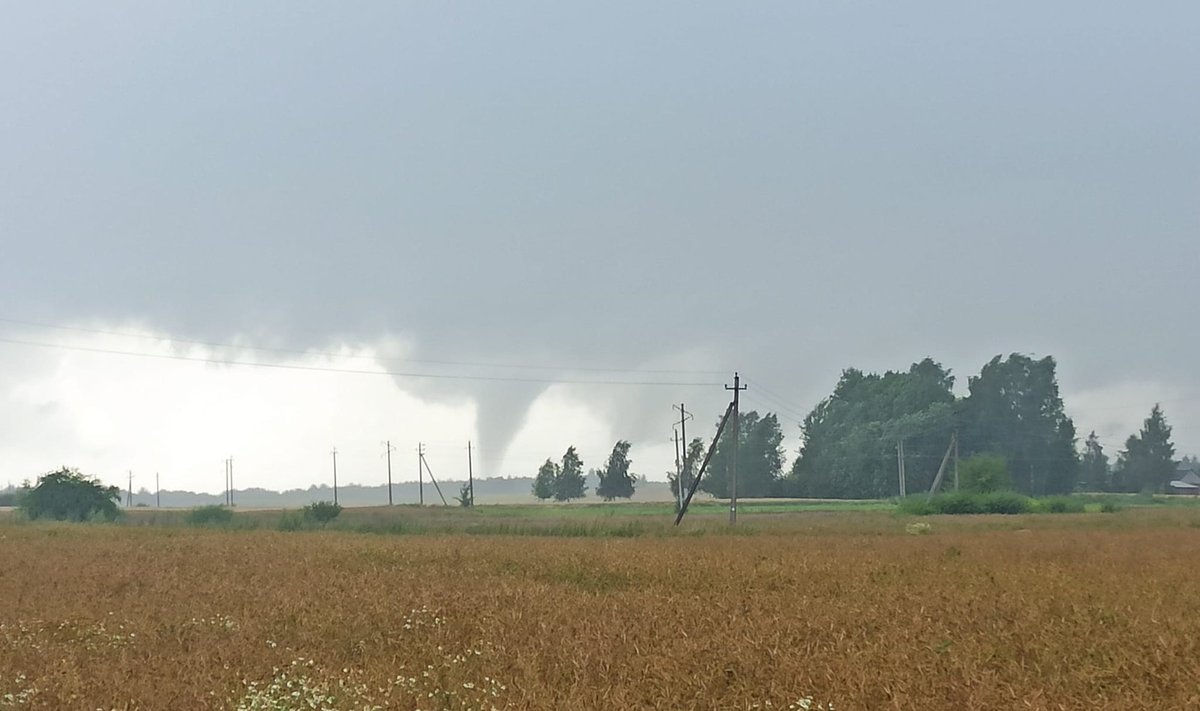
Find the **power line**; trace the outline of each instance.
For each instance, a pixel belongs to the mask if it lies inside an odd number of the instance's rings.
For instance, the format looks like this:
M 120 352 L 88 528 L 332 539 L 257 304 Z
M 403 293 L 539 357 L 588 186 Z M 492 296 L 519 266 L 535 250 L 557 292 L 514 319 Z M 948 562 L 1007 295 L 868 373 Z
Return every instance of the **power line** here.
M 40 328 L 143 339 L 234 350 L 300 355 L 374 360 L 418 364 L 532 370 L 548 370 L 580 372 L 634 373 L 664 375 L 713 375 L 722 374 L 726 371 L 709 370 L 652 369 L 496 363 L 451 360 L 421 359 L 340 353 L 334 352 L 243 345 L 179 338 L 169 335 L 158 335 L 52 324 L 1 317 L 0 322 Z
M 290 370 L 365 375 L 385 375 L 393 377 L 475 381 L 512 382 L 540 384 L 609 385 L 632 386 L 713 387 L 722 384 L 717 382 L 602 380 L 547 378 L 534 378 L 456 374 L 441 374 L 386 370 L 371 370 L 250 361 L 172 354 L 161 354 L 49 343 L 8 338 L 0 338 L 0 343 L 74 351 L 157 359 Z

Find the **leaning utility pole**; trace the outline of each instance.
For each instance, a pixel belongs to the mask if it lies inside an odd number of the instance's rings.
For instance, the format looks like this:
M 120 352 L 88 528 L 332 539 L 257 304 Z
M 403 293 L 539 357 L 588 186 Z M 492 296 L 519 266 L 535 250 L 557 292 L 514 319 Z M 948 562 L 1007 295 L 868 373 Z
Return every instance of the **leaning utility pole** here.
M 473 468 L 472 447 L 472 443 L 469 439 L 467 448 L 468 456 L 468 492 L 470 507 L 474 508 L 475 502 L 473 484 Z
M 729 521 L 731 525 L 736 524 L 737 514 L 737 470 L 738 442 L 740 435 L 740 424 L 739 395 L 740 391 L 746 390 L 746 386 L 741 386 L 739 374 L 735 371 L 734 384 L 732 388 L 726 386 L 727 390 L 733 390 L 733 400 L 732 455 L 729 466 L 730 478 L 730 517 Z
M 333 502 L 336 506 L 338 503 L 337 467 L 337 459 L 336 457 L 337 451 L 335 446 L 331 451 L 332 457 L 333 490 Z
M 718 443 L 735 407 L 731 401 L 719 422 L 716 435 L 705 456 L 689 488 L 688 493 L 676 517 L 674 525 L 678 526 L 682 520 L 699 485 L 705 471 L 716 449 Z
M 899 440 L 897 444 L 898 472 L 899 491 L 901 499 L 907 496 L 906 482 L 905 455 L 904 440 Z
M 434 485 L 437 492 L 442 501 L 444 506 L 449 506 L 431 470 L 428 466 L 427 462 L 422 452 L 420 461 L 426 471 L 429 475 L 431 480 Z

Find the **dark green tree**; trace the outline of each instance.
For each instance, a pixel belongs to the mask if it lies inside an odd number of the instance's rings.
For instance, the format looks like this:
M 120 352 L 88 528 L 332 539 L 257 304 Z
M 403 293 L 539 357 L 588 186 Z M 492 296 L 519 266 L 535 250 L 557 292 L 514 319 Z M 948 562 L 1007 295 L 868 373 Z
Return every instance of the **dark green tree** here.
M 1127 439 L 1125 448 L 1119 455 L 1113 482 L 1119 490 L 1128 492 L 1143 491 L 1160 491 L 1170 482 L 1175 470 L 1175 449 L 1171 439 L 1172 428 L 1168 425 L 1160 405 L 1156 404 L 1138 434 L 1132 435 Z
M 532 494 L 540 500 L 546 500 L 555 496 L 555 484 L 559 471 L 559 466 L 548 458 L 539 469 L 533 484 L 532 489 Z
M 1085 491 L 1107 491 L 1111 486 L 1111 475 L 1108 456 L 1104 452 L 1103 447 L 1094 431 L 1091 431 L 1085 442 L 1081 465 L 1081 481 L 1080 488 Z
M 23 510 L 31 519 L 48 518 L 59 520 L 82 521 L 94 518 L 101 518 L 112 521 L 120 514 L 117 505 L 121 495 L 120 490 L 114 486 L 105 486 L 97 480 L 83 475 L 76 469 L 64 467 L 59 470 L 43 475 L 35 486 L 21 497 Z
M 553 495 L 556 501 L 567 501 L 585 497 L 587 485 L 582 462 L 576 451 L 575 447 L 571 446 L 564 454 L 561 465 L 558 467 L 554 478 Z
M 909 493 L 929 488 L 954 430 L 954 379 L 950 371 L 928 357 L 904 371 L 888 371 L 882 375 L 851 369 L 844 371 L 832 394 L 820 402 L 802 423 L 802 447 L 783 488 L 788 495 L 823 498 L 882 498 L 898 495 L 897 446 L 900 439 L 905 441 L 907 486 Z
M 997 355 L 983 367 L 979 375 L 969 380 L 969 395 L 962 403 L 959 431 L 960 450 L 963 454 L 990 453 L 1005 457 L 1016 489 L 1028 495 L 1060 494 L 1072 491 L 1078 479 L 1080 462 L 1075 443 L 1076 433 L 1074 423 L 1065 413 L 1056 378 L 1056 362 L 1049 356 L 1036 360 L 1023 354 L 1012 354 L 1006 360 Z
M 759 498 L 779 495 L 779 485 L 783 464 L 782 435 L 776 415 L 771 413 L 761 417 L 755 410 L 741 414 L 737 443 L 737 493 L 740 498 Z M 700 485 L 700 489 L 720 498 L 731 497 L 730 478 L 730 467 L 734 442 L 732 422 L 727 424 Z
M 611 501 L 617 498 L 631 498 L 634 493 L 637 480 L 637 475 L 630 472 L 631 461 L 628 456 L 631 446 L 628 441 L 620 440 L 615 445 L 603 469 L 598 471 L 599 481 L 595 493 L 606 501 Z

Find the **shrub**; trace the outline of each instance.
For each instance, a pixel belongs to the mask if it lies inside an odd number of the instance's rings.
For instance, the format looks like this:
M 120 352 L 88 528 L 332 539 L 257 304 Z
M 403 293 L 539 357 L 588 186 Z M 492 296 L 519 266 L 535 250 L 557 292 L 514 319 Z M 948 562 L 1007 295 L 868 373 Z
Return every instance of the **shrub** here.
M 207 505 L 194 508 L 187 513 L 186 520 L 188 524 L 203 526 L 210 525 L 224 525 L 229 523 L 233 517 L 233 513 L 231 509 L 221 505 Z
M 962 489 L 969 492 L 986 493 L 1005 491 L 1011 489 L 1012 484 L 1005 457 L 995 455 L 979 454 L 963 460 L 960 464 L 960 478 Z
M 303 516 L 305 520 L 321 525 L 324 525 L 338 517 L 343 509 L 339 504 L 326 501 L 318 501 L 304 507 L 303 512 Z
M 1032 512 L 1033 508 L 1032 501 L 1027 497 L 1016 492 L 1006 491 L 999 491 L 984 496 L 986 513 L 1013 515 Z
M 1028 513 L 1033 510 L 1033 503 L 1029 498 L 1015 492 L 999 491 L 990 493 L 954 492 L 937 495 L 927 500 L 920 497 L 913 497 L 902 502 L 900 508 L 902 512 L 914 515 L 944 514 L 949 515 L 978 514 L 1015 514 Z
M 36 486 L 21 495 L 21 507 L 30 519 L 49 518 L 59 520 L 82 521 L 101 519 L 111 521 L 121 514 L 116 503 L 121 497 L 118 487 L 105 487 L 97 480 L 84 476 L 77 470 L 64 467 L 59 470 L 43 475 Z
M 1120 511 L 1121 507 L 1116 502 L 1108 500 L 1101 503 L 1100 511 L 1104 513 L 1114 513 Z
M 1049 497 L 1039 502 L 1039 510 L 1049 513 L 1081 513 L 1085 510 L 1083 502 L 1066 496 L 1057 496 L 1055 497 Z

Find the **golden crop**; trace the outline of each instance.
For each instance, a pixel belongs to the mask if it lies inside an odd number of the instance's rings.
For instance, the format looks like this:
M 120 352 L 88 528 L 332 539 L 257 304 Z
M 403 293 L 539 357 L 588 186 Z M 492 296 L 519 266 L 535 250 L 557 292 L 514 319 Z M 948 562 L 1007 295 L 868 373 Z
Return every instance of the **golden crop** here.
M 391 709 L 788 709 L 1200 709 L 1200 530 L 1184 518 L 1132 511 L 1088 521 L 1123 520 L 1134 525 L 1045 525 L 1022 518 L 1025 528 L 933 520 L 929 535 L 905 533 L 905 520 L 885 514 L 863 518 L 864 527 L 774 524 L 748 535 L 649 536 L 627 539 L 439 535 L 405 537 L 326 532 L 217 531 L 84 525 L 0 525 L 0 709 Z

